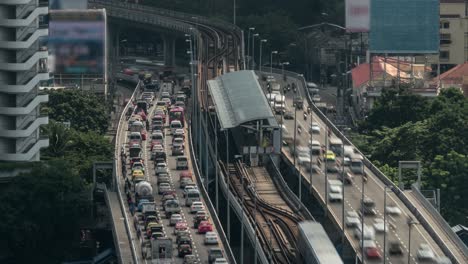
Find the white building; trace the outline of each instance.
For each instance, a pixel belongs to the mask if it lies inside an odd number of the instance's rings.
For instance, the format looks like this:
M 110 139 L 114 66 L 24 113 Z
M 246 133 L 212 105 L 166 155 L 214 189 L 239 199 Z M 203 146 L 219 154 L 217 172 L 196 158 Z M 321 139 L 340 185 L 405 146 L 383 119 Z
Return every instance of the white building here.
M 48 101 L 48 95 L 42 94 L 38 91 L 39 82 L 49 80 L 47 65 L 48 50 L 39 46 L 39 38 L 48 36 L 48 26 L 40 22 L 41 18 L 48 14 L 47 1 L 32 0 L 0 0 L 0 7 L 0 161 L 34 161 L 39 160 L 40 149 L 49 146 L 49 139 L 40 135 L 40 125 L 48 124 L 48 117 L 40 115 L 40 104 Z

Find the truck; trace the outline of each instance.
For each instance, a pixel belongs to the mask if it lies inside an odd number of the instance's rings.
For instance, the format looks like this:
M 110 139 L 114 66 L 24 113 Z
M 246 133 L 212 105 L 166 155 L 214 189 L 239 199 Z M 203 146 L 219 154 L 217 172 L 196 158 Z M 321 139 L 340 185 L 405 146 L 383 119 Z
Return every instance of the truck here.
M 297 109 L 303 109 L 303 100 L 302 96 L 298 95 L 294 97 L 293 101 L 294 105 L 296 108 Z
M 328 180 L 328 198 L 330 202 L 341 201 L 343 200 L 343 191 L 342 193 L 343 184 L 341 181 L 337 180 Z
M 171 260 L 172 258 L 173 252 L 172 254 L 173 248 L 173 243 L 172 239 L 168 238 L 159 238 L 157 239 L 151 240 L 151 256 L 152 260 L 168 259 Z
M 297 240 L 298 255 L 296 253 L 296 261 L 293 263 L 304 264 L 344 264 L 330 239 L 321 224 L 313 221 L 304 221 L 299 223 L 299 234 Z
M 151 201 L 155 199 L 154 198 L 152 194 L 153 193 L 153 189 L 150 183 L 146 181 L 139 181 L 135 186 L 135 193 L 137 198 L 138 198 L 136 202 L 138 202 L 139 199 L 147 199 Z
M 280 92 L 281 90 L 281 85 L 279 83 L 273 82 L 272 82 L 270 86 L 271 86 L 271 91 L 273 92 L 275 91 Z

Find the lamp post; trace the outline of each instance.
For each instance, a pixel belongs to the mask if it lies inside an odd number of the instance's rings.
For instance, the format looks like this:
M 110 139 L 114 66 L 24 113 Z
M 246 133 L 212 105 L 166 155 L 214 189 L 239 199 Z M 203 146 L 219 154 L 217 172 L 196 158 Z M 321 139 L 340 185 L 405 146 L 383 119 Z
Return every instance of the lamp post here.
M 260 35 L 257 33 L 253 34 L 252 35 L 252 67 L 250 68 L 254 69 L 255 53 L 255 37 L 257 37 Z
M 273 54 L 278 54 L 278 51 L 274 50 L 276 51 L 271 51 L 270 58 L 270 73 L 272 73 L 272 66 Z
M 412 226 L 418 224 L 420 224 L 412 218 L 410 217 L 407 222 L 409 228 L 408 241 L 408 254 L 407 261 L 408 264 L 410 263 L 411 255 L 411 234 Z
M 245 221 L 244 216 L 245 213 L 242 209 L 242 213 L 241 220 L 242 221 L 241 228 L 241 244 L 240 249 L 241 253 L 240 260 L 241 258 L 241 263 L 243 263 L 244 253 L 244 225 Z M 241 201 L 243 207 L 244 205 L 244 175 L 242 174 L 240 175 L 241 179 Z M 239 158 L 243 159 L 243 156 L 241 155 L 237 155 L 233 156 L 237 159 Z M 240 163 L 243 164 L 243 163 L 244 162 Z
M 227 188 L 227 237 L 229 242 L 231 242 L 230 237 L 230 194 L 229 196 L 230 192 L 229 184 L 228 175 L 225 175 L 226 184 Z M 229 138 L 228 129 L 225 129 L 226 145 L 226 169 L 228 169 L 229 163 Z
M 386 220 L 387 212 L 386 208 L 387 208 L 386 202 L 387 200 L 387 193 L 388 187 L 386 186 L 384 186 L 384 237 L 383 244 L 384 242 L 383 249 L 384 249 L 383 256 L 384 262 L 382 263 L 386 264 L 386 240 L 387 224 Z
M 233 0 L 233 24 L 236 25 L 236 0 Z
M 282 74 L 284 77 L 284 65 L 288 65 L 291 63 L 287 62 L 283 62 L 281 63 L 282 69 Z
M 249 27 L 248 32 L 248 39 L 247 56 L 249 59 L 250 51 L 250 37 L 251 31 L 253 31 L 256 29 L 253 27 Z M 248 66 L 250 66 L 250 58 L 249 61 Z
M 260 50 L 259 65 L 259 71 L 263 70 L 262 69 L 262 43 L 266 43 L 267 41 L 267 39 L 261 39 L 260 42 Z

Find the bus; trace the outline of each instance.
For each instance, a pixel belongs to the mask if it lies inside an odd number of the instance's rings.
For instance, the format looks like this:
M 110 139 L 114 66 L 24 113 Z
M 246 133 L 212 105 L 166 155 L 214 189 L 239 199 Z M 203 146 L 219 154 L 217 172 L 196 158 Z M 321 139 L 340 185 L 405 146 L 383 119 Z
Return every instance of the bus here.
M 184 108 L 180 107 L 175 107 L 171 109 L 169 113 L 169 124 L 173 123 L 172 122 L 172 121 L 177 120 L 181 122 L 182 126 L 184 126 Z
M 297 241 L 297 246 L 300 253 L 296 255 L 297 259 L 296 263 L 319 264 L 343 264 L 343 262 L 330 239 L 321 224 L 316 222 L 309 221 L 299 222 L 299 235 Z

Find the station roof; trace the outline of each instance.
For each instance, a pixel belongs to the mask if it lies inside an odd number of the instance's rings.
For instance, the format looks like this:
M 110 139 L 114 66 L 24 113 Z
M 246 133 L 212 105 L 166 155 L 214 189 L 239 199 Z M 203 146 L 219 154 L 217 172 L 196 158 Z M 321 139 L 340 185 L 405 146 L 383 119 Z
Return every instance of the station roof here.
M 244 123 L 257 120 L 268 120 L 269 126 L 278 126 L 269 104 L 254 72 L 249 70 L 243 70 L 225 74 L 214 79 L 208 81 L 208 85 L 222 129 L 227 129 L 236 127 Z

